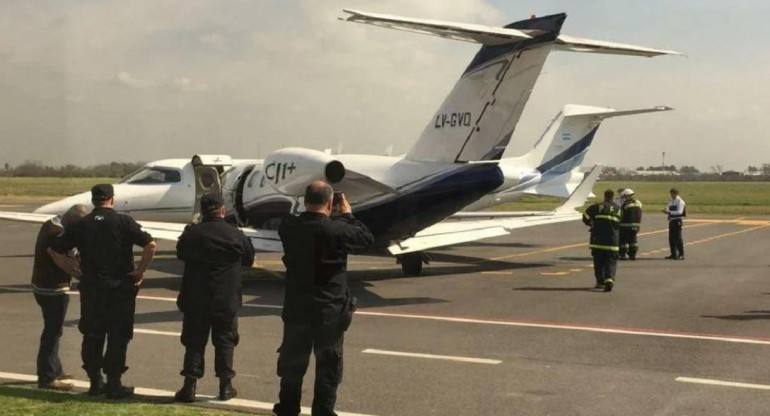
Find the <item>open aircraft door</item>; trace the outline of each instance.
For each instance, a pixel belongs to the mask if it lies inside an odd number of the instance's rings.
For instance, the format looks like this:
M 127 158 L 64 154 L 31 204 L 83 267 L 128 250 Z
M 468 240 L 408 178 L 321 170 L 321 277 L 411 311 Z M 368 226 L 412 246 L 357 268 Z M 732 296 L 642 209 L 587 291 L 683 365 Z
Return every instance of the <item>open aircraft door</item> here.
M 221 174 L 232 165 L 232 157 L 225 155 L 195 155 L 192 159 L 192 164 L 194 169 L 195 183 L 195 201 L 192 220 L 194 222 L 198 222 L 200 217 L 200 200 L 203 195 L 210 192 L 222 192 Z

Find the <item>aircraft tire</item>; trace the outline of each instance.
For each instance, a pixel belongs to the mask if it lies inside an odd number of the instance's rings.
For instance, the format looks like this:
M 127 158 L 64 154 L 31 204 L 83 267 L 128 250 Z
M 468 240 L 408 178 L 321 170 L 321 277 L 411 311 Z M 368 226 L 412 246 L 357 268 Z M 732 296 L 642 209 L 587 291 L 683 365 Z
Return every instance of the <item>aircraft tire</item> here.
M 403 273 L 408 276 L 419 276 L 422 271 L 423 261 L 423 257 L 422 253 L 418 252 L 409 253 L 399 256 L 399 261 L 401 264 Z

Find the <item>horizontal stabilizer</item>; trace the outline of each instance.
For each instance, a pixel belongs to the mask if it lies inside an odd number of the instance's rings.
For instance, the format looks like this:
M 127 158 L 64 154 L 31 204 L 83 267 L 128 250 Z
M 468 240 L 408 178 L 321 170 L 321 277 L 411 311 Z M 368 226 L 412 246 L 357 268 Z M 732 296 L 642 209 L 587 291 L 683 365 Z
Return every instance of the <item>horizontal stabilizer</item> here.
M 653 57 L 663 55 L 683 55 L 682 53 L 674 51 L 657 49 L 633 45 L 580 38 L 566 35 L 559 35 L 554 43 L 554 50 L 588 53 L 634 56 L 649 57 Z
M 382 14 L 378 14 L 345 9 L 342 11 L 351 15 L 346 18 L 339 18 L 345 21 L 369 24 L 386 28 L 431 35 L 450 39 L 489 45 L 501 45 L 531 38 L 531 36 L 519 30 L 481 25 L 412 18 Z

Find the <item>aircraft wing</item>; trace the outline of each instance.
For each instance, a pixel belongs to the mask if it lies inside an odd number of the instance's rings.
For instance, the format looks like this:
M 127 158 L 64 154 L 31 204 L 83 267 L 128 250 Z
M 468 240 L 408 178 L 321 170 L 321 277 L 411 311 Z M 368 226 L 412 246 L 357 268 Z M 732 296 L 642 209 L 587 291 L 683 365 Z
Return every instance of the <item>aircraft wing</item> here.
M 37 214 L 33 213 L 13 212 L 0 212 L 0 219 L 18 222 L 35 223 L 43 223 L 57 216 L 52 214 Z
M 249 228 L 240 228 L 251 241 L 255 249 L 259 251 L 282 252 L 282 245 L 276 230 L 261 230 Z M 182 233 L 187 224 L 166 222 L 138 221 L 143 230 L 151 234 L 156 239 L 161 240 L 176 241 Z M 0 220 L 7 220 L 16 222 L 37 223 L 43 223 L 57 215 L 16 212 L 0 212 Z
M 582 217 L 576 208 L 582 207 L 591 191 L 601 171 L 601 166 L 595 166 L 586 176 L 567 201 L 555 210 L 548 212 L 471 212 L 463 213 L 451 220 L 439 223 L 418 232 L 415 236 L 389 246 L 388 250 L 392 255 L 397 255 L 427 250 L 433 248 L 473 241 L 510 234 L 513 230 L 529 227 L 578 220 Z
M 255 249 L 259 251 L 282 252 L 282 245 L 279 237 L 277 231 L 248 228 L 239 228 L 251 241 Z M 152 235 L 154 238 L 162 240 L 176 241 L 182 233 L 188 224 L 164 222 L 138 221 L 142 229 Z

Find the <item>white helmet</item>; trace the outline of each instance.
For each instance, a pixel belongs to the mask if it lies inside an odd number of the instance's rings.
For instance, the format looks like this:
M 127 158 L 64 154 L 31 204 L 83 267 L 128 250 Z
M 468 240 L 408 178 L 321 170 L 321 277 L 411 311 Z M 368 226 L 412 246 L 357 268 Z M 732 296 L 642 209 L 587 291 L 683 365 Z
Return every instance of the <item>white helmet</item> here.
M 620 195 L 622 197 L 630 197 L 635 195 L 635 193 L 632 189 L 628 188 L 629 189 L 625 189 Z

